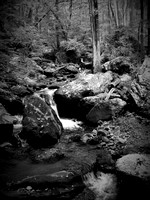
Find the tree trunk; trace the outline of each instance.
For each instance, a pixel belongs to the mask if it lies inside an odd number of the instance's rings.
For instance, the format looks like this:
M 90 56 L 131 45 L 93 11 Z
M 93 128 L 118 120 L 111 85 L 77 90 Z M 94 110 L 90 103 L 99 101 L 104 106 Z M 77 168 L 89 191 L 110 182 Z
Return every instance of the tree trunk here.
M 128 4 L 127 0 L 124 0 L 123 11 L 123 26 L 127 26 L 128 25 L 127 18 L 128 17 L 127 14 L 128 5 L 127 2 Z
M 141 28 L 140 35 L 141 49 L 141 61 L 142 61 L 144 50 L 144 4 L 143 0 L 140 0 L 141 15 Z
M 98 4 L 97 0 L 89 0 L 89 5 L 90 21 L 92 34 L 93 48 L 93 72 L 95 73 L 101 71 L 100 58 L 100 48 L 99 31 L 99 27 L 98 10 Z
M 144 17 L 144 13 L 143 0 L 140 0 L 141 14 L 141 31 L 140 36 L 141 44 L 143 47 L 143 25 Z
M 72 8 L 73 0 L 70 0 L 69 11 L 69 18 L 71 22 L 72 12 Z
M 117 27 L 117 25 L 115 15 L 112 7 L 112 3 L 111 0 L 109 0 L 108 3 L 108 10 L 109 16 L 108 14 L 109 18 L 111 27 L 113 25 L 113 21 L 114 19 L 115 27 Z
M 149 0 L 147 0 L 147 14 L 148 28 L 148 42 L 147 55 L 150 55 L 150 4 Z
M 116 21 L 116 25 L 118 28 L 120 24 L 119 23 L 119 15 L 118 4 L 117 0 L 114 0 L 114 8 Z
M 55 26 L 56 36 L 56 49 L 58 50 L 60 46 L 59 34 L 59 30 L 58 23 L 57 21 Z M 58 16 L 59 7 L 58 4 L 58 0 L 56 0 L 55 2 L 56 12 Z

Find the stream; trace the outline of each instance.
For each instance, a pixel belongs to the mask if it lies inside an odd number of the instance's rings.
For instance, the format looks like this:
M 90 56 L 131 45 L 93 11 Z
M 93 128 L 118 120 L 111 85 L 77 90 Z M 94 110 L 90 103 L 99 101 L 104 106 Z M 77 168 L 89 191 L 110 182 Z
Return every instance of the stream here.
M 116 199 L 117 193 L 117 178 L 115 174 L 99 172 L 96 177 L 91 167 L 95 161 L 98 153 L 100 149 L 95 149 L 93 145 L 84 144 L 70 139 L 75 136 L 82 135 L 86 133 L 91 131 L 91 127 L 87 127 L 80 121 L 73 119 L 64 119 L 60 118 L 58 113 L 57 106 L 53 99 L 53 95 L 56 90 L 51 90 L 47 89 L 42 90 L 37 93 L 39 96 L 44 93 L 48 94 L 49 98 L 49 103 L 55 112 L 62 123 L 64 130 L 64 132 L 59 142 L 52 149 L 60 150 L 63 156 L 57 160 L 42 162 L 38 158 L 44 155 L 48 155 L 50 149 L 41 149 L 39 150 L 29 149 L 25 146 L 17 149 L 10 146 L 5 147 L 0 149 L 1 158 L 0 169 L 0 182 L 1 191 L 5 190 L 5 193 L 10 193 L 9 198 L 12 199 L 22 199 L 22 197 L 26 198 L 26 195 L 39 198 L 40 197 L 46 197 L 42 199 L 45 199 L 48 197 L 52 197 L 49 199 L 74 199 L 78 195 L 86 188 L 92 191 L 95 196 L 93 199 L 99 200 L 103 200 Z M 50 181 L 49 185 L 53 185 L 48 188 L 47 184 L 44 188 L 45 193 L 41 188 L 41 182 L 46 179 L 47 181 L 47 176 L 50 177 L 48 181 L 49 182 L 50 178 L 57 177 L 57 179 L 64 181 L 64 187 L 60 186 L 58 180 Z M 14 185 L 12 184 L 18 185 L 16 190 L 8 189 L 7 188 L 8 185 Z M 74 173 L 77 179 L 71 178 L 69 182 L 65 179 L 68 177 L 72 177 Z M 35 177 L 39 180 L 38 184 L 33 183 L 33 179 Z M 56 182 L 59 186 L 57 188 Z

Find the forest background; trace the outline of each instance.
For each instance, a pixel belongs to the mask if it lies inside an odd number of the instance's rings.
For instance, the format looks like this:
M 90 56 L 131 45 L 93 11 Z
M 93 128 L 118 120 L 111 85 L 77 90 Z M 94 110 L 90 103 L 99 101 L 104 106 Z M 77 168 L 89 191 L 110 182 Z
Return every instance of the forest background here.
M 92 42 L 91 25 L 89 7 L 89 0 L 1 0 L 0 17 L 0 50 L 2 54 L 7 52 L 15 48 L 15 50 L 26 56 L 39 56 L 45 54 L 45 57 L 59 63 L 71 62 L 80 63 L 81 56 L 86 61 L 91 61 L 92 57 Z M 149 0 L 98 0 L 98 23 L 101 61 L 104 62 L 112 59 L 118 56 L 125 56 L 130 58 L 136 64 L 142 61 L 145 54 L 150 54 L 150 27 Z M 69 50 L 67 55 L 65 53 Z

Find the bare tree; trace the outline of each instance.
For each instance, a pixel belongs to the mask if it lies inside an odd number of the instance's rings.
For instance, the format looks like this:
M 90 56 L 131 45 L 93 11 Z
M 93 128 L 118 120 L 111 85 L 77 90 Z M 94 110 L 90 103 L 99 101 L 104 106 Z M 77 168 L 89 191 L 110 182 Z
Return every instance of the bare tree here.
M 144 19 L 144 9 L 143 0 L 140 0 L 141 16 L 141 26 L 140 39 L 141 44 L 143 47 L 143 41 L 144 43 L 143 38 L 143 32 L 144 26 L 143 28 L 144 23 L 143 25 Z
M 99 30 L 99 26 L 98 9 L 98 4 L 97 0 L 89 0 L 89 5 L 90 21 L 92 34 L 93 48 L 93 72 L 95 73 L 99 71 L 101 71 L 100 58 L 100 45 Z
M 117 0 L 114 0 L 114 10 L 116 22 L 116 26 L 118 27 L 120 25 L 119 20 L 119 15 L 118 2 Z
M 60 46 L 59 33 L 59 28 L 58 23 L 55 24 L 56 38 L 56 47 L 58 50 Z M 59 9 L 58 0 L 55 1 L 55 6 L 57 15 L 58 15 Z
M 148 45 L 147 54 L 150 55 L 150 4 L 149 0 L 147 0 L 147 14 L 148 28 Z

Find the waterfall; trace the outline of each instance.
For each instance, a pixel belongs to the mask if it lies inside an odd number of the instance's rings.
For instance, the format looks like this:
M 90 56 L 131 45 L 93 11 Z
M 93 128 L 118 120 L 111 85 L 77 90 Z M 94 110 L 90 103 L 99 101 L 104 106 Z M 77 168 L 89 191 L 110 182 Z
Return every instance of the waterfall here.
M 64 129 L 67 130 L 73 130 L 82 129 L 81 124 L 82 126 L 82 122 L 80 121 L 79 121 L 72 119 L 60 118 L 56 103 L 55 102 L 53 96 L 54 98 L 54 92 L 58 89 L 50 89 L 47 88 L 43 89 L 36 93 L 36 95 L 40 96 L 45 102 L 46 101 L 47 104 L 51 106 L 51 107 L 55 112 L 58 118 L 61 122 L 63 126 Z M 44 95 L 46 95 L 45 98 L 43 98 L 41 97 Z M 47 96 L 48 98 L 47 100 L 46 98 Z
M 83 176 L 85 185 L 91 190 L 95 193 L 96 197 L 96 200 L 116 200 L 117 192 L 117 179 L 115 175 L 107 173 L 107 174 L 102 172 L 98 172 L 97 176 L 96 178 L 93 172 L 91 172 Z

